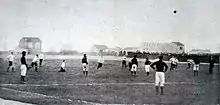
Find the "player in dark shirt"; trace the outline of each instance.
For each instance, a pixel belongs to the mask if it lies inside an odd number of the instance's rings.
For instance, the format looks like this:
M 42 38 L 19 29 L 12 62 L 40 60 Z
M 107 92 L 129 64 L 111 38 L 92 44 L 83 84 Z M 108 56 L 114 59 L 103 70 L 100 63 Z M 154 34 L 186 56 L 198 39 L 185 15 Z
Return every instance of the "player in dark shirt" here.
M 146 58 L 145 65 L 145 70 L 147 74 L 148 75 L 149 75 L 150 65 L 151 63 L 148 58 Z
M 26 53 L 24 50 L 22 53 L 22 56 L 20 60 L 21 62 L 21 82 L 24 83 L 25 81 L 26 73 L 28 68 L 28 64 L 27 66 L 25 55 L 26 57 Z
M 157 61 L 152 64 L 151 63 L 151 68 L 153 68 L 156 72 L 155 76 L 155 80 L 156 94 L 158 94 L 159 88 L 159 83 L 160 85 L 161 91 L 161 95 L 165 94 L 163 92 L 163 88 L 165 81 L 165 72 L 167 71 L 168 67 L 166 63 L 162 61 L 163 57 L 164 56 L 159 56 L 159 61 Z M 154 67 L 156 64 L 156 68 Z
M 84 54 L 82 59 L 83 73 L 86 77 L 88 74 L 88 63 L 86 54 Z
M 213 57 L 210 57 L 209 64 L 210 62 L 209 69 L 209 73 L 212 74 L 212 72 L 214 65 L 214 61 Z
M 194 76 L 198 76 L 199 67 L 200 61 L 199 59 L 195 57 L 193 60 L 194 61 L 194 65 L 193 69 L 194 73 Z
M 136 57 L 138 56 L 134 55 L 133 59 L 131 61 L 132 68 L 131 69 L 131 75 L 136 75 L 136 71 L 138 66 L 138 62 Z

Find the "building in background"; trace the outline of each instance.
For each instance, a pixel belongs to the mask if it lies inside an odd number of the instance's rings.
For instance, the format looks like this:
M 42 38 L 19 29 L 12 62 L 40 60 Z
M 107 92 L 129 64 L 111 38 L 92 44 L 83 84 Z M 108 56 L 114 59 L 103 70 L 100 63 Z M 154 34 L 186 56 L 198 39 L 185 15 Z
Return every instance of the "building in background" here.
M 206 54 L 211 53 L 210 49 L 193 49 L 187 53 L 191 54 Z
M 183 44 L 180 42 L 163 43 L 156 42 L 144 42 L 140 45 L 140 49 L 145 52 L 150 53 L 173 53 L 180 54 L 185 52 L 185 48 Z
M 90 49 L 89 53 L 90 52 L 97 53 L 104 52 L 108 52 L 108 47 L 105 45 L 93 45 Z
M 29 55 L 30 54 L 40 53 L 42 48 L 42 41 L 37 37 L 23 37 L 19 42 L 19 44 L 17 48 L 18 49 L 26 49 Z

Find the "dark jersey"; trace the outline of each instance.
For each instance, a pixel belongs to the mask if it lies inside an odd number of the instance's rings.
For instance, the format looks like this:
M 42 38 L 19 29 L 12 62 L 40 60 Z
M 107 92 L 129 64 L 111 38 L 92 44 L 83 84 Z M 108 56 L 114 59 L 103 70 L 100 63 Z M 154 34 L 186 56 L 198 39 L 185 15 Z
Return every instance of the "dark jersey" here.
M 152 64 L 151 66 L 155 71 L 155 67 L 154 67 L 156 64 L 156 71 L 161 72 L 166 72 L 168 68 L 167 64 L 164 62 L 160 60 L 161 61 L 157 61 Z M 164 69 L 165 67 L 165 71 Z
M 134 64 L 136 64 L 138 67 L 138 62 L 136 58 L 133 58 L 131 61 L 132 66 Z
M 214 66 L 214 60 L 210 60 L 210 62 L 209 60 L 210 66 Z
M 150 65 L 152 63 L 148 60 L 146 60 L 145 63 L 145 65 Z
M 88 64 L 87 60 L 88 59 L 84 57 L 82 60 L 82 63 L 84 63 Z
M 26 65 L 26 67 L 28 67 L 26 61 L 26 59 L 23 55 L 20 60 L 22 65 Z
M 200 64 L 200 63 L 199 59 L 195 58 L 194 60 L 195 64 Z

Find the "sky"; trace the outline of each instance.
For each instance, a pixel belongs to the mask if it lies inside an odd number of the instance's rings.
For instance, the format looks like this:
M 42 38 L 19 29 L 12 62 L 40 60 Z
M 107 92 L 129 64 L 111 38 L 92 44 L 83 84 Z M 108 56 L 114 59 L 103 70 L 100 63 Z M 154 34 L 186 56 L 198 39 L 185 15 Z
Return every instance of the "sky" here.
M 123 47 L 138 46 L 142 41 L 153 42 L 164 42 L 179 41 L 183 43 L 187 50 L 198 48 L 203 49 L 211 49 L 212 52 L 220 52 L 220 41 L 219 43 L 220 35 L 220 0 L 0 0 L 0 49 L 13 49 L 17 46 L 20 39 L 25 36 L 38 37 L 43 41 L 43 51 L 56 50 L 58 51 L 63 48 L 67 48 L 82 51 L 87 51 L 94 44 L 104 44 L 110 47 L 114 47 L 118 46 Z M 177 10 L 177 14 L 173 14 L 173 10 Z

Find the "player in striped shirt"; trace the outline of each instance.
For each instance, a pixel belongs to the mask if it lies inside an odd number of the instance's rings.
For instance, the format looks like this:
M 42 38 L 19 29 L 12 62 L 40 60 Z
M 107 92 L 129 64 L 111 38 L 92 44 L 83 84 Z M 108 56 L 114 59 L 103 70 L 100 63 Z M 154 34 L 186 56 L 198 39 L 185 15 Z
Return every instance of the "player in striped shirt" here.
M 8 73 L 11 66 L 12 71 L 16 71 L 14 69 L 13 62 L 15 57 L 12 51 L 11 54 L 8 56 L 7 57 L 9 64 L 9 68 L 8 66 L 7 71 Z
M 84 76 L 87 76 L 88 74 L 88 65 L 87 56 L 88 55 L 84 54 L 82 60 L 83 72 Z

